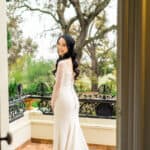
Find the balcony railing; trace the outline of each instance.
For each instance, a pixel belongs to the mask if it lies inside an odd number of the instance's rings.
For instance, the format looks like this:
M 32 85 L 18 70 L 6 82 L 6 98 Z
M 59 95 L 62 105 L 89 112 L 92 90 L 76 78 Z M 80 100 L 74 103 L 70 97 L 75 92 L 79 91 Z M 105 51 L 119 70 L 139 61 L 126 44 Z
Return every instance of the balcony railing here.
M 80 104 L 79 115 L 81 117 L 100 118 L 111 119 L 115 119 L 116 117 L 116 99 L 110 95 L 107 95 L 107 89 L 105 85 L 101 87 L 101 89 L 103 94 L 100 94 L 96 92 L 86 93 L 78 93 L 79 100 Z M 37 89 L 37 91 L 36 95 L 30 94 L 32 95 L 28 95 L 20 96 L 24 94 L 22 94 L 22 84 L 18 84 L 18 86 L 16 90 L 18 95 L 16 98 L 12 99 L 9 100 L 9 118 L 10 122 L 11 122 L 21 117 L 22 117 L 24 112 L 27 107 L 31 109 L 32 107 L 32 103 L 35 102 L 37 103 L 37 109 L 41 111 L 44 115 L 51 115 L 53 114 L 52 109 L 50 105 L 51 96 L 47 96 L 45 95 L 50 95 L 45 92 L 45 85 L 42 83 L 40 83 Z
M 19 97 L 11 99 L 9 101 L 9 122 L 15 121 L 16 120 L 24 116 L 25 107 L 24 98 L 22 97 Z
M 80 101 L 80 105 L 79 116 L 82 117 L 86 117 L 103 118 L 115 118 L 116 115 L 115 111 L 116 101 L 111 99 L 112 100 L 108 99 L 92 98 L 80 98 L 79 101 Z M 43 113 L 44 114 L 49 114 L 49 115 L 53 114 L 50 104 L 50 97 L 38 96 L 29 96 L 29 98 L 36 99 L 40 99 L 39 106 L 39 111 L 40 109 Z
M 79 99 L 80 103 L 80 107 L 79 114 L 80 117 L 101 118 L 115 119 L 116 117 L 116 108 L 115 110 L 116 104 L 116 100 L 109 97 L 102 98 L 89 98 L 85 97 L 87 98 L 81 98 Z M 15 99 L 9 101 L 9 118 L 10 122 L 11 122 L 23 116 L 24 110 L 25 112 L 25 106 L 27 105 L 26 101 L 30 100 L 30 104 L 28 103 L 28 105 L 32 106 L 32 103 L 37 101 L 38 105 L 37 109 L 41 111 L 44 115 L 53 115 L 52 109 L 50 105 L 50 101 L 51 97 L 49 96 L 28 95 L 25 96 L 22 96 Z

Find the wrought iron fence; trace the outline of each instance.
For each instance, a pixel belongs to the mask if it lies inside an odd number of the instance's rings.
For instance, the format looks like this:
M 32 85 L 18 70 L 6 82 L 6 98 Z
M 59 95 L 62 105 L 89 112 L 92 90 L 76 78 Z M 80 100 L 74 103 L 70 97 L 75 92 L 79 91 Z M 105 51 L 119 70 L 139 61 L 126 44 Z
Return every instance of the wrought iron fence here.
M 14 98 L 9 100 L 9 121 L 10 123 L 24 116 L 25 107 L 24 98 L 22 97 L 17 97 L 19 98 Z
M 80 99 L 79 100 L 80 104 L 79 115 L 80 117 L 99 118 L 108 118 L 115 119 L 116 117 L 116 101 L 115 99 L 111 99 L 93 98 L 82 98 Z M 41 99 L 40 100 L 38 103 L 38 110 L 39 110 L 45 115 L 53 115 L 52 109 L 50 105 L 50 101 L 51 97 L 49 96 L 41 96 L 31 95 L 28 95 L 15 99 L 9 101 L 9 118 L 10 122 L 11 122 L 23 116 L 25 109 L 25 99 L 33 99 L 35 102 L 37 99 Z
M 109 95 L 105 92 L 102 93 L 104 94 L 101 94 L 97 92 L 93 93 L 94 92 L 88 93 L 78 93 L 79 100 L 80 104 L 79 115 L 81 117 L 100 118 L 110 118 L 112 119 L 116 118 L 116 98 L 110 95 Z M 23 116 L 25 109 L 25 100 L 27 99 L 31 99 L 35 102 L 37 102 L 37 109 L 41 111 L 44 115 L 53 115 L 53 113 L 52 109 L 50 105 L 51 96 L 45 96 L 45 87 L 43 83 L 39 84 L 39 87 L 36 94 L 39 94 L 37 95 L 24 95 L 23 97 L 22 90 L 22 85 L 20 84 L 18 84 L 17 91 L 17 98 L 10 99 L 9 102 L 9 118 L 10 122 L 11 122 Z M 106 91 L 105 85 L 103 88 L 103 91 Z
M 110 96 L 109 99 L 97 98 L 80 98 L 79 101 L 80 103 L 79 116 L 82 117 L 101 118 L 116 118 L 116 100 L 114 99 L 110 99 Z M 49 96 L 41 96 L 31 95 L 25 98 L 27 98 L 34 99 L 36 102 L 36 99 L 40 99 L 39 103 L 38 104 L 38 108 L 43 114 L 48 115 L 53 115 L 52 109 L 50 105 L 50 101 L 51 97 Z

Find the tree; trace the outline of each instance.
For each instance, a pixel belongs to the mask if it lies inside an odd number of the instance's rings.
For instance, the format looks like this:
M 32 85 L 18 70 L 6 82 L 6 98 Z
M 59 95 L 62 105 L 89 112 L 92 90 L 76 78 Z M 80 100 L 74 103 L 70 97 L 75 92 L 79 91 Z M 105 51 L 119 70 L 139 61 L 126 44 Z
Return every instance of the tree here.
M 87 44 L 84 49 L 84 50 L 89 57 L 91 61 L 91 63 L 89 64 L 83 64 L 84 67 L 82 67 L 83 69 L 91 80 L 92 85 L 91 88 L 92 91 L 98 91 L 98 78 L 101 76 L 103 76 L 109 73 L 112 73 L 115 68 L 116 70 L 115 62 L 116 60 L 115 55 L 116 57 L 115 48 L 115 44 L 109 41 L 107 34 L 102 34 L 103 31 L 106 30 L 107 26 L 106 23 L 106 14 L 104 10 L 102 13 L 97 16 L 96 17 L 92 24 L 91 24 L 87 37 L 88 38 L 92 37 L 92 35 L 104 35 L 102 36 L 101 36 L 97 39 L 95 39 Z M 89 69 L 90 67 L 90 71 Z
M 22 31 L 20 30 L 19 23 L 21 23 L 22 19 L 21 16 L 17 15 L 15 15 L 14 8 L 10 5 L 9 4 L 7 11 L 8 9 L 7 14 L 8 18 L 7 31 L 8 51 L 8 59 L 9 69 L 11 69 L 11 65 L 15 64 L 18 58 L 24 57 L 23 56 L 24 54 L 31 55 L 29 56 L 34 55 L 34 53 L 37 49 L 37 44 L 29 37 L 25 39 L 24 39 L 22 35 Z
M 86 63 L 81 64 L 82 68 L 82 72 L 84 72 L 91 80 L 91 90 L 94 91 L 98 91 L 99 89 L 98 84 L 99 86 L 98 80 L 99 82 L 99 77 L 101 77 L 111 73 L 112 75 L 115 69 L 116 71 L 116 51 L 114 46 L 112 45 L 113 46 L 108 45 L 109 41 L 106 39 L 101 39 L 101 43 L 96 43 L 97 41 L 91 43 L 87 45 L 85 51 L 87 55 L 88 55 L 90 59 L 90 63 Z
M 116 30 L 116 25 L 109 25 L 111 26 L 106 25 L 106 19 L 105 8 L 107 7 L 111 0 L 93 0 L 95 1 L 87 0 L 66 0 L 46 1 L 42 1 L 42 2 L 38 0 L 35 1 L 36 5 L 32 5 L 29 0 L 18 0 L 15 4 L 15 8 L 18 10 L 39 12 L 42 14 L 49 15 L 55 22 L 56 23 L 53 29 L 49 29 L 50 32 L 56 33 L 56 29 L 60 29 L 58 33 L 68 33 L 73 35 L 76 40 L 76 46 L 75 50 L 77 51 L 78 55 L 78 61 L 82 66 L 81 59 L 83 56 L 84 52 L 88 53 L 91 60 L 91 65 L 90 67 L 87 63 L 86 67 L 90 68 L 91 76 L 90 76 L 92 83 L 92 91 L 97 91 L 98 89 L 98 77 L 105 74 L 108 67 L 108 62 L 110 62 L 109 58 L 107 57 L 111 57 L 112 52 L 111 51 L 114 46 L 108 44 L 108 40 L 106 39 L 106 35 L 110 32 L 114 30 Z M 69 17 L 67 17 L 66 14 L 71 7 L 74 12 L 76 12 L 72 15 L 71 13 Z M 82 72 L 85 70 L 83 66 L 82 68 Z M 98 54 L 98 51 L 102 52 Z M 94 33 L 93 35 L 93 31 L 94 29 Z M 86 71 L 89 70 L 88 68 Z M 89 73 L 86 74 L 89 75 Z
M 37 60 L 35 60 L 30 56 L 25 54 L 20 58 L 17 59 L 16 63 L 12 65 L 12 69 L 9 72 L 9 81 L 10 89 L 14 89 L 12 87 L 16 88 L 16 85 L 20 83 L 23 85 L 23 91 L 27 93 L 36 93 L 37 87 L 40 83 L 44 83 L 47 87 L 50 93 L 52 90 L 52 86 L 54 83 L 54 77 L 51 70 L 53 69 L 54 65 L 54 64 L 51 60 L 51 62 L 41 59 Z M 16 92 L 12 91 L 12 92 L 16 94 Z
M 56 28 L 60 28 L 63 33 L 73 33 L 72 28 L 77 25 L 78 25 L 77 33 L 73 34 L 76 40 L 76 50 L 78 54 L 78 58 L 79 62 L 80 62 L 83 52 L 83 48 L 89 43 L 104 36 L 104 34 L 105 34 L 117 28 L 115 27 L 117 26 L 112 25 L 104 29 L 99 28 L 100 31 L 101 29 L 101 32 L 97 32 L 97 34 L 91 37 L 87 38 L 87 34 L 89 30 L 90 25 L 92 24 L 96 16 L 97 16 L 103 12 L 103 11 L 107 6 L 110 2 L 112 0 L 96 0 L 92 1 L 88 0 L 67 0 L 47 1 L 42 1 L 36 0 L 36 6 L 32 6 L 32 5 L 29 0 L 18 0 L 15 7 L 20 9 L 24 9 L 26 10 L 40 12 L 40 13 L 48 15 L 52 17 L 56 24 Z M 65 12 L 66 14 L 68 8 L 69 8 L 73 7 L 75 14 L 76 15 L 70 16 L 69 20 L 65 15 Z

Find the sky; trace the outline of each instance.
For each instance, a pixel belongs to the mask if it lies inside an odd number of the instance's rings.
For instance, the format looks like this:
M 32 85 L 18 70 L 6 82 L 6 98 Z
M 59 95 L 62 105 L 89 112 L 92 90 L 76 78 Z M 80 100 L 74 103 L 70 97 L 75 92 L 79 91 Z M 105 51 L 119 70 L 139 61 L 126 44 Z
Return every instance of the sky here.
M 23 12 L 22 15 L 24 21 L 20 24 L 20 27 L 23 32 L 23 37 L 28 38 L 26 37 L 31 37 L 38 45 L 38 51 L 37 49 L 36 59 L 44 58 L 45 59 L 55 59 L 58 57 L 56 48 L 52 48 L 52 46 L 56 41 L 56 40 L 51 33 L 47 31 L 48 32 L 44 31 L 45 35 L 43 33 L 41 37 L 41 34 L 44 30 L 51 29 L 54 27 L 54 22 L 52 18 L 50 16 L 46 15 L 40 15 L 40 13 L 36 12 Z M 117 0 L 111 0 L 110 4 L 106 7 L 107 13 L 108 25 L 116 24 L 117 20 Z M 67 9 L 66 18 L 68 17 L 69 18 L 69 16 L 67 16 L 67 14 L 72 15 L 74 15 L 74 12 L 72 8 L 71 9 Z M 110 36 L 110 39 L 112 39 L 116 38 L 112 33 Z

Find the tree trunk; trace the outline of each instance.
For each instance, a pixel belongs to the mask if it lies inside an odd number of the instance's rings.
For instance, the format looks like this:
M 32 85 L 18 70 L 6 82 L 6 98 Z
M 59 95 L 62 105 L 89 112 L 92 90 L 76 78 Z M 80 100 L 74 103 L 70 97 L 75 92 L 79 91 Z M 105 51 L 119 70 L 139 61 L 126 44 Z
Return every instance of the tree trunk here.
M 98 92 L 98 78 L 97 74 L 95 74 L 94 70 L 92 73 L 91 83 L 92 81 L 91 91 Z
M 94 45 L 91 45 L 91 51 L 90 49 L 91 57 L 92 65 L 91 63 L 92 67 L 91 65 L 92 70 L 90 71 L 92 71 L 91 76 L 92 74 L 91 79 L 91 84 L 92 82 L 91 89 L 92 91 L 97 92 L 98 90 L 98 80 L 97 65 L 96 50 Z

